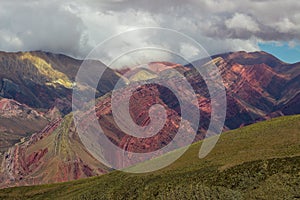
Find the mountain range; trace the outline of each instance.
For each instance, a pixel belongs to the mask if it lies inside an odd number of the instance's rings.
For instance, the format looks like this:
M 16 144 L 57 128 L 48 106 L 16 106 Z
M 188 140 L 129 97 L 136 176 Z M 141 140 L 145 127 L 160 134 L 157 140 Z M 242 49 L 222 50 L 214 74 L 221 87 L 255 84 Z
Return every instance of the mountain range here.
M 105 166 L 95 159 L 82 143 L 76 131 L 71 112 L 72 90 L 77 72 L 83 61 L 63 55 L 39 51 L 34 52 L 0 53 L 0 152 L 1 166 L 0 173 L 1 187 L 61 182 L 103 174 L 112 170 Z M 175 69 L 189 81 L 197 95 L 198 102 L 194 102 L 195 109 L 199 109 L 201 117 L 195 141 L 203 140 L 210 121 L 211 111 L 211 104 L 207 87 L 203 79 L 191 64 L 184 65 L 160 61 L 148 63 L 149 69 L 132 68 L 124 69 L 111 69 L 101 64 L 106 69 L 103 78 L 98 84 L 95 109 L 98 120 L 108 138 L 116 145 L 130 152 L 149 152 L 160 148 L 169 143 L 176 134 L 181 120 L 180 104 L 168 88 L 155 84 L 147 84 L 148 80 L 161 78 L 165 81 L 175 86 L 181 83 L 182 77 L 172 73 L 169 69 Z M 224 131 L 238 128 L 261 121 L 285 115 L 300 114 L 300 63 L 288 64 L 265 52 L 232 52 L 213 56 L 211 61 L 217 66 L 221 74 L 226 91 L 227 99 L 227 110 Z M 114 122 L 111 106 L 111 97 L 114 86 L 121 79 L 124 86 L 118 90 L 119 104 L 123 99 L 123 89 L 135 85 L 143 85 L 133 93 L 130 104 L 130 115 L 135 123 L 142 126 L 149 124 L 149 119 L 148 109 L 155 104 L 160 104 L 166 109 L 168 118 L 162 130 L 153 137 L 141 139 L 123 133 Z M 206 61 L 200 60 L 193 63 L 205 67 Z M 188 134 L 191 130 L 188 120 L 184 127 Z M 86 116 L 86 121 L 91 119 L 93 113 L 91 110 Z

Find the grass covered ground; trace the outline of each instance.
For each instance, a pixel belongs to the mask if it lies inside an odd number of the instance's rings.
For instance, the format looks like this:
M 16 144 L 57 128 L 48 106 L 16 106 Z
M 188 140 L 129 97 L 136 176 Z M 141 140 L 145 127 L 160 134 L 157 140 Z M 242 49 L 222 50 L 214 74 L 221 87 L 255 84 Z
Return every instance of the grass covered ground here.
M 132 174 L 116 171 L 110 173 L 102 176 L 70 182 L 47 185 L 25 187 L 11 188 L 0 190 L 0 199 L 248 199 L 300 199 L 300 115 L 277 118 L 269 121 L 259 123 L 235 130 L 224 133 L 213 150 L 205 159 L 198 159 L 198 153 L 201 142 L 193 144 L 187 152 L 173 164 L 166 168 L 158 171 L 145 174 Z M 166 159 L 163 155 L 160 159 Z

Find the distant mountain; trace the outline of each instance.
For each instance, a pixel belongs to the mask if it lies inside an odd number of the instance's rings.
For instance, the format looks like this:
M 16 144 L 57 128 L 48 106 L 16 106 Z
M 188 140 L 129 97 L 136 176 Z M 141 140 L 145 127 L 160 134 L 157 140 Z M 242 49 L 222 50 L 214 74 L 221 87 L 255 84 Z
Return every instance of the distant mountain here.
M 3 154 L 8 148 L 12 146 L 16 143 L 20 142 L 21 139 L 27 137 L 43 128 L 49 123 L 50 119 L 47 115 L 32 108 L 31 108 L 24 104 L 19 103 L 14 100 L 2 98 L 0 101 L 0 154 Z
M 300 148 L 299 144 L 300 138 L 300 115 L 295 116 L 282 117 L 255 124 L 224 133 L 214 149 L 205 159 L 198 159 L 199 148 L 202 142 L 195 143 L 191 147 L 183 156 L 170 166 L 161 170 L 144 174 L 132 174 L 116 171 L 97 177 L 64 183 L 36 186 L 11 188 L 0 190 L 0 198 L 7 199 L 120 199 L 244 199 L 298 199 L 300 195 L 299 181 L 300 165 Z M 152 161 L 141 163 L 141 167 L 151 165 Z M 165 155 L 157 159 L 164 160 Z
M 79 66 L 83 62 L 66 56 L 42 52 L 29 52 L 25 53 L 1 53 L 0 60 L 0 96 L 12 99 L 22 105 L 28 105 L 42 115 L 41 119 L 48 119 L 47 126 L 42 122 L 35 122 L 47 128 L 38 127 L 35 131 L 28 131 L 28 138 L 20 143 L 21 132 L 17 130 L 13 134 L 18 135 L 18 139 L 8 137 L 9 145 L 5 144 L 5 149 L 11 147 L 4 155 L 0 178 L 5 185 L 21 185 L 47 183 L 72 180 L 105 173 L 109 170 L 93 158 L 82 144 L 77 133 L 70 113 L 71 105 L 71 95 L 74 79 Z M 131 68 L 119 70 L 107 69 L 102 80 L 98 85 L 97 102 L 95 109 L 99 122 L 108 138 L 116 145 L 130 152 L 148 152 L 161 148 L 170 142 L 176 134 L 181 121 L 181 113 L 179 101 L 168 88 L 155 84 L 148 84 L 149 79 L 159 79 L 174 86 L 182 86 L 183 78 L 171 70 L 174 69 L 184 76 L 191 84 L 197 95 L 198 102 L 192 102 L 195 109 L 199 109 L 201 116 L 198 133 L 195 141 L 203 139 L 210 121 L 211 109 L 209 94 L 204 80 L 190 64 L 185 66 L 167 62 L 151 62 L 149 69 Z M 264 52 L 234 52 L 213 56 L 211 62 L 215 63 L 221 73 L 227 94 L 227 112 L 224 130 L 234 129 L 260 121 L 284 115 L 300 114 L 300 63 L 290 64 L 282 62 L 273 56 Z M 148 113 L 150 107 L 155 104 L 160 104 L 166 109 L 168 118 L 164 127 L 155 136 L 142 139 L 125 134 L 116 125 L 112 115 L 111 104 L 111 91 L 120 78 L 125 84 L 114 92 L 118 95 L 118 103 L 122 104 L 125 89 L 132 86 L 140 86 L 138 90 L 134 91 L 131 99 L 129 112 L 134 122 L 142 126 L 148 125 L 150 121 Z M 192 131 L 190 122 L 185 119 L 184 123 L 187 134 Z M 93 111 L 84 113 L 86 122 L 92 119 Z M 200 60 L 193 63 L 205 67 L 207 60 Z M 106 67 L 97 61 L 91 61 L 102 67 Z M 185 92 L 189 91 L 185 88 L 181 88 Z
M 55 106 L 64 114 L 68 114 L 71 110 L 71 100 L 73 83 L 78 70 L 83 61 L 79 60 L 60 54 L 55 54 L 39 51 L 32 52 L 24 52 L 12 53 L 0 52 L 0 96 L 6 98 L 13 99 L 21 103 L 23 103 L 34 108 L 39 108 L 48 109 Z M 111 90 L 119 79 L 119 75 L 109 68 L 105 72 L 102 80 L 99 84 L 99 95 L 102 95 Z M 99 66 L 105 67 L 102 63 Z
M 220 55 L 223 60 L 217 64 L 222 70 L 224 80 L 230 84 L 230 81 L 225 76 L 229 77 L 228 72 L 232 74 L 235 84 L 231 84 L 234 88 L 228 86 L 226 90 L 232 94 L 237 93 L 237 97 L 243 100 L 249 104 L 265 112 L 269 115 L 275 112 L 281 111 L 285 115 L 296 114 L 300 113 L 300 63 L 290 64 L 282 62 L 272 55 L 265 52 L 255 52 L 251 53 L 241 52 L 235 52 L 235 53 Z M 251 103 L 254 101 L 261 101 L 255 104 Z M 246 98 L 247 94 L 251 99 Z M 248 91 L 252 89 L 252 93 Z M 236 77 L 238 74 L 239 78 Z
M 71 97 L 72 81 L 74 78 L 81 63 L 82 62 L 63 55 L 52 54 L 38 51 L 39 52 L 28 52 L 10 53 L 0 52 L 0 95 L 6 98 L 10 98 L 35 108 L 41 108 L 48 109 L 55 105 L 60 108 L 62 112 L 66 113 L 70 112 L 70 103 Z

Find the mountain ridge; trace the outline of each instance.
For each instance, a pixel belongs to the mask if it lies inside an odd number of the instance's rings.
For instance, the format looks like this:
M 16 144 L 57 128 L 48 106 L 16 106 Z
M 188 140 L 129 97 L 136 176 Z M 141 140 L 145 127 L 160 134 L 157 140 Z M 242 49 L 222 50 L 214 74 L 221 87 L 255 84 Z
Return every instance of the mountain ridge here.
M 26 75 L 25 70 L 21 73 L 15 69 L 24 67 L 37 68 L 30 61 L 14 60 L 16 55 L 11 52 L 12 57 L 0 57 L 0 68 L 11 70 L 0 70 L 0 97 L 9 98 L 19 101 L 21 94 L 22 103 L 26 105 L 33 103 L 37 107 L 33 109 L 43 113 L 48 120 L 48 124 L 29 134 L 24 142 L 19 143 L 21 138 L 13 141 L 7 148 L 11 148 L 4 157 L 0 176 L 5 184 L 17 184 L 21 185 L 46 183 L 71 180 L 105 173 L 110 170 L 104 167 L 101 163 L 97 163 L 82 144 L 78 136 L 70 114 L 71 108 L 71 90 L 58 84 L 56 88 L 45 83 L 54 80 L 36 71 L 38 77 L 36 82 L 32 81 L 23 81 L 34 75 L 33 71 Z M 265 63 L 265 58 L 259 59 L 260 54 L 268 57 L 268 54 L 257 52 L 251 53 L 237 52 L 216 56 L 212 60 L 218 68 L 223 79 L 227 94 L 227 113 L 224 130 L 234 129 L 254 123 L 283 115 L 300 114 L 300 65 L 290 65 L 274 60 Z M 147 79 L 156 77 L 143 76 L 141 80 L 138 76 L 136 81 L 126 82 L 123 87 L 117 89 L 120 104 L 123 99 L 123 90 L 132 86 L 139 86 L 138 90 L 134 91 L 130 103 L 130 114 L 134 122 L 145 127 L 149 122 L 148 110 L 154 104 L 158 103 L 164 106 L 168 114 L 168 120 L 164 127 L 158 134 L 151 138 L 141 139 L 129 136 L 119 130 L 114 121 L 111 108 L 111 91 L 118 80 L 123 77 L 123 73 L 110 69 L 106 72 L 105 79 L 98 86 L 98 92 L 96 108 L 96 113 L 99 122 L 105 131 L 106 136 L 116 145 L 131 152 L 148 152 L 162 147 L 170 142 L 176 133 L 181 117 L 181 109 L 177 99 L 168 88 L 153 84 L 147 84 Z M 195 109 L 199 109 L 201 117 L 195 141 L 203 139 L 210 121 L 211 109 L 209 94 L 204 81 L 197 71 L 189 65 L 185 66 L 167 62 L 157 62 L 152 63 L 151 73 L 163 76 L 162 80 L 176 87 L 181 85 L 182 77 L 167 71 L 171 68 L 176 70 L 190 82 L 197 95 L 198 102 L 193 102 Z M 41 54 L 41 66 L 51 64 L 52 68 L 59 71 L 58 78 L 63 73 L 70 81 L 74 80 L 80 61 L 58 54 L 31 52 L 35 57 Z M 58 154 L 56 149 L 58 143 L 62 144 L 64 148 L 58 148 L 64 150 L 69 149 L 72 155 Z M 55 170 L 50 178 L 45 177 L 49 170 L 55 168 L 50 163 L 61 166 L 60 170 Z M 93 112 L 87 112 L 86 121 L 90 120 Z M 190 126 L 187 120 L 186 125 L 186 132 L 190 132 Z M 100 67 L 104 67 L 102 63 L 96 62 Z M 194 63 L 198 64 L 204 62 L 201 60 Z M 136 74 L 128 69 L 132 76 Z M 64 171 L 64 176 L 58 173 Z M 84 157 L 90 158 L 85 162 Z M 15 166 L 9 165 L 11 161 Z M 241 61 L 246 56 L 245 62 Z M 180 89 L 187 92 L 185 88 Z M 16 67 L 13 63 L 17 63 Z M 25 76 L 21 76 L 23 72 Z

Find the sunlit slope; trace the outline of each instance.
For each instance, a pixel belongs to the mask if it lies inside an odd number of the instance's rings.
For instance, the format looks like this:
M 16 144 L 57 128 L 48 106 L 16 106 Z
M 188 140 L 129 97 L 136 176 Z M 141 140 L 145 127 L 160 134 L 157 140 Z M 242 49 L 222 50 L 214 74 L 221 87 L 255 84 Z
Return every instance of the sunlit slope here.
M 300 115 L 295 116 L 281 117 L 268 121 L 259 123 L 235 130 L 224 133 L 215 148 L 205 159 L 198 159 L 198 153 L 201 142 L 195 144 L 178 160 L 170 166 L 162 170 L 146 174 L 129 174 L 121 172 L 114 172 L 98 177 L 81 180 L 72 182 L 48 185 L 28 187 L 13 188 L 0 190 L 0 198 L 5 199 L 115 199 L 296 199 L 300 197 Z M 164 156 L 158 159 L 165 159 Z

